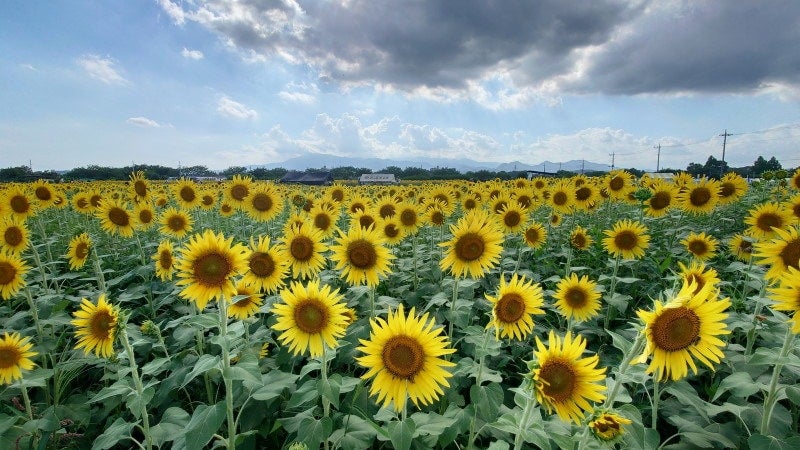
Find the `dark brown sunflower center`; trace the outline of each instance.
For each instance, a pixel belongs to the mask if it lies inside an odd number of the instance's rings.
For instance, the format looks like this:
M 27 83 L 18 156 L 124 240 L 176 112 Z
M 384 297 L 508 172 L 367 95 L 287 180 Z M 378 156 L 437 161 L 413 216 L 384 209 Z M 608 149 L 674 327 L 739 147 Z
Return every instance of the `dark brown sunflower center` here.
M 792 213 L 795 217 L 800 218 L 800 201 L 792 206 Z
M 8 369 L 17 365 L 20 361 L 22 357 L 21 353 L 15 346 L 11 345 L 5 345 L 2 347 L 0 347 L 0 369 Z
M 412 380 L 423 368 L 425 358 L 424 349 L 420 343 L 415 339 L 409 336 L 403 335 L 396 335 L 389 338 L 384 346 L 381 354 L 383 363 L 389 373 L 398 378 Z
M 772 227 L 778 228 L 782 228 L 784 224 L 781 216 L 777 214 L 768 212 L 759 215 L 756 221 L 756 227 L 765 232 L 772 232 Z
M 274 201 L 269 195 L 265 194 L 257 194 L 251 199 L 251 204 L 254 209 L 259 212 L 265 212 L 270 211 L 273 207 Z
M 651 209 L 658 211 L 666 208 L 670 206 L 671 202 L 671 195 L 666 192 L 661 191 L 655 193 L 649 200 L 649 202 Z
M 4 261 L 0 263 L 0 286 L 7 285 L 11 283 L 15 279 L 17 275 L 17 271 L 16 267 L 11 264 Z
M 356 213 L 360 210 L 362 211 L 366 210 L 365 206 L 363 203 L 359 202 L 356 202 L 352 203 L 349 209 L 351 213 L 355 214 Z
M 344 193 L 342 190 L 336 189 L 331 192 L 331 198 L 337 202 L 341 202 L 344 198 Z
M 394 224 L 392 223 L 388 223 L 384 228 L 384 233 L 387 237 L 392 238 L 394 238 L 398 236 L 400 232 L 400 229 Z
M 691 204 L 696 207 L 701 207 L 706 205 L 710 201 L 712 197 L 712 193 L 708 188 L 704 187 L 697 187 L 692 189 L 689 195 L 689 199 Z
M 48 201 L 52 198 L 52 194 L 50 190 L 46 187 L 37 187 L 34 192 L 35 195 L 38 200 L 43 201 Z
M 112 207 L 108 212 L 108 217 L 111 222 L 115 225 L 122 227 L 127 227 L 130 223 L 130 217 L 124 209 L 116 207 Z
M 314 244 L 311 239 L 305 236 L 298 236 L 291 240 L 290 247 L 290 252 L 293 258 L 299 261 L 307 261 L 314 255 Z
M 368 228 L 374 224 L 375 220 L 372 216 L 368 214 L 364 214 L 359 217 L 359 226 L 362 228 Z
M 79 198 L 76 202 L 76 206 L 81 209 L 86 209 L 89 205 L 89 203 L 87 199 L 83 198 Z
M 196 200 L 196 195 L 195 190 L 189 186 L 185 186 L 180 189 L 179 193 L 180 197 L 184 202 L 190 203 Z
M 568 197 L 566 193 L 562 191 L 558 191 L 554 193 L 552 197 L 552 201 L 554 205 L 559 206 L 565 205 L 568 201 Z
M 653 343 L 659 348 L 666 351 L 678 351 L 686 348 L 693 344 L 699 336 L 700 328 L 700 319 L 694 311 L 689 308 L 684 306 L 679 306 L 681 307 L 665 309 L 655 318 L 651 326 Z
M 247 186 L 241 184 L 237 184 L 232 186 L 230 190 L 230 194 L 233 199 L 239 201 L 243 201 L 245 197 L 249 194 L 249 190 Z
M 623 230 L 615 235 L 614 240 L 616 247 L 624 251 L 628 251 L 632 250 L 636 247 L 638 243 L 638 239 L 636 233 L 632 231 L 628 230 Z
M 624 188 L 625 186 L 625 180 L 624 178 L 619 176 L 615 176 L 610 180 L 609 184 L 609 188 L 613 191 L 618 191 Z
M 12 210 L 16 213 L 21 213 L 19 214 L 27 213 L 30 209 L 30 204 L 26 196 L 22 195 L 14 195 L 9 199 L 9 204 Z
M 247 295 L 247 297 L 245 297 L 235 302 L 234 305 L 239 308 L 244 308 L 249 306 L 254 303 L 253 299 L 250 292 L 238 292 L 238 295 Z
M 535 228 L 530 228 L 525 231 L 525 238 L 528 242 L 533 243 L 537 243 L 540 239 L 540 235 L 539 231 Z
M 89 247 L 87 243 L 85 242 L 80 242 L 76 245 L 75 250 L 75 255 L 78 259 L 82 259 L 86 258 L 89 252 Z
M 800 270 L 800 239 L 795 239 L 786 243 L 786 245 L 779 254 L 783 262 L 786 267 L 793 267 Z
M 19 227 L 11 226 L 5 229 L 4 235 L 4 239 L 6 244 L 12 247 L 15 247 L 23 243 L 24 236 L 22 231 Z
M 701 256 L 705 255 L 709 252 L 709 248 L 707 244 L 704 240 L 699 239 L 695 239 L 690 241 L 687 247 L 689 251 L 693 254 L 697 256 Z
M 449 198 L 444 194 L 437 194 L 435 195 L 434 195 L 433 199 L 439 201 L 445 205 L 448 205 L 449 203 Z
M 377 255 L 375 247 L 371 242 L 363 239 L 359 239 L 350 243 L 347 249 L 348 257 L 350 264 L 359 269 L 367 269 L 374 266 L 377 261 Z
M 229 213 L 232 212 L 232 206 L 228 204 L 222 204 L 220 208 L 221 212 L 225 213 Z
M 174 215 L 169 217 L 167 221 L 167 226 L 170 230 L 175 231 L 182 231 L 186 228 L 187 224 L 185 218 L 180 215 Z
M 136 180 L 138 181 L 135 181 L 133 187 L 135 192 L 137 196 L 142 197 L 146 197 L 147 193 L 147 185 L 144 181 L 140 180 Z
M 736 191 L 736 188 L 734 184 L 730 182 L 723 182 L 721 185 L 720 194 L 719 192 L 720 197 L 725 198 L 730 197 L 734 195 Z
M 94 207 L 96 208 L 100 206 L 100 201 L 101 203 L 102 197 L 99 195 L 92 195 L 89 199 L 89 203 Z
M 587 292 L 582 287 L 578 286 L 573 286 L 568 289 L 565 294 L 564 298 L 567 304 L 572 308 L 579 309 L 584 308 L 587 304 L 589 297 Z
M 109 339 L 111 330 L 115 325 L 115 318 L 107 311 L 96 311 L 91 318 L 90 326 L 92 334 L 92 337 L 102 340 Z
M 196 259 L 193 264 L 193 270 L 196 278 L 199 283 L 208 286 L 222 286 L 230 274 L 232 267 L 230 261 L 225 256 L 218 253 L 209 253 Z
M 464 208 L 468 210 L 469 210 L 473 209 L 477 207 L 477 204 L 475 200 L 473 199 L 466 199 L 463 204 Z
M 521 195 L 517 197 L 517 203 L 523 208 L 528 208 L 532 205 L 533 201 L 531 197 L 527 195 Z
M 702 290 L 706 283 L 706 281 L 704 277 L 698 274 L 694 273 L 688 273 L 685 277 L 687 284 L 695 283 L 695 289 L 693 294 L 696 294 Z
M 380 216 L 383 218 L 391 217 L 395 215 L 396 211 L 396 209 L 394 205 L 390 204 L 385 204 L 380 207 L 379 212 Z
M 170 269 L 173 264 L 173 260 L 172 253 L 166 249 L 159 254 L 159 264 L 161 268 L 166 269 Z
M 753 246 L 752 242 L 742 239 L 739 244 L 738 247 L 738 251 L 745 254 L 751 254 L 753 250 Z
M 444 223 L 445 219 L 444 214 L 440 211 L 436 210 L 431 216 L 431 222 L 435 225 L 441 225 Z
M 518 293 L 507 293 L 498 300 L 494 310 L 498 320 L 504 323 L 516 323 L 524 314 L 526 309 L 524 299 Z
M 249 259 L 249 270 L 255 275 L 259 277 L 266 277 L 271 275 L 275 269 L 275 263 L 271 256 L 267 253 L 259 252 L 254 252 Z
M 577 374 L 572 364 L 567 361 L 563 361 L 558 359 L 553 359 L 545 362 L 540 369 L 539 376 L 543 383 L 542 391 L 548 397 L 559 403 L 564 402 L 571 398 L 575 390 L 577 382 Z
M 496 203 L 493 207 L 493 211 L 496 213 L 500 213 L 503 209 L 507 207 L 507 202 L 503 200 Z
M 138 218 L 139 218 L 139 222 L 143 224 L 147 224 L 151 223 L 153 219 L 153 212 L 147 209 L 143 210 L 139 211 Z
M 582 233 L 577 233 L 573 235 L 571 240 L 572 244 L 575 248 L 582 249 L 587 246 L 587 241 L 586 236 Z
M 205 206 L 210 206 L 214 204 L 214 197 L 206 194 L 201 196 L 201 204 Z
M 331 225 L 331 219 L 328 215 L 324 213 L 319 213 L 314 218 L 314 223 L 315 227 L 321 230 L 327 230 Z
M 414 226 L 417 221 L 417 215 L 415 211 L 409 210 L 404 210 L 400 215 L 400 219 L 401 223 L 405 226 Z
M 455 244 L 455 252 L 458 259 L 462 261 L 474 261 L 478 259 L 483 255 L 485 248 L 485 243 L 482 237 L 475 233 L 466 233 L 457 240 Z
M 503 220 L 506 226 L 512 228 L 518 226 L 521 222 L 521 215 L 517 211 L 509 211 L 504 215 Z
M 584 186 L 583 186 L 576 190 L 576 199 L 579 201 L 584 201 L 588 200 L 591 196 L 592 192 L 591 188 Z
M 310 334 L 316 334 L 325 329 L 329 321 L 328 309 L 319 300 L 313 299 L 306 299 L 294 308 L 294 319 L 297 327 L 305 333 Z

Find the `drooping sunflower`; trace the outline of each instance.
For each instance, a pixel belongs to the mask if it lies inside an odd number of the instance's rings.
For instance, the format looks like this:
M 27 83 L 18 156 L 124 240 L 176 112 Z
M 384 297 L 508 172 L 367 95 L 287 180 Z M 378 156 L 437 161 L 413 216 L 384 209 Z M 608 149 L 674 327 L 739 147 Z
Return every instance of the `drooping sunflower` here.
M 118 234 L 123 237 L 133 237 L 135 221 L 131 213 L 123 202 L 109 197 L 102 200 L 100 206 L 95 210 L 95 214 L 100 220 L 102 229 L 111 235 Z
M 251 177 L 237 174 L 233 176 L 231 181 L 227 183 L 225 193 L 226 201 L 235 208 L 242 207 L 252 188 L 253 182 Z
M 729 249 L 732 255 L 741 261 L 745 262 L 749 262 L 753 253 L 755 240 L 751 237 L 738 233 L 731 237 L 729 244 Z
M 263 302 L 263 294 L 260 294 L 252 285 L 246 284 L 242 278 L 236 284 L 236 296 L 232 299 L 230 304 L 227 309 L 228 317 L 243 320 L 256 314 L 259 310 Z
M 371 332 L 368 340 L 360 339 L 361 346 L 356 349 L 365 355 L 355 359 L 368 371 L 360 377 L 365 380 L 372 379 L 370 395 L 375 396 L 378 403 L 385 407 L 392 404 L 397 412 L 406 408 L 406 402 L 409 398 L 417 407 L 430 404 L 444 394 L 443 387 L 450 387 L 447 379 L 453 376 L 447 369 L 456 365 L 441 357 L 454 353 L 455 349 L 449 347 L 449 341 L 442 327 L 437 327 L 432 317 L 429 321 L 427 312 L 420 318 L 413 307 L 407 316 L 401 303 L 396 311 L 389 313 L 387 319 L 379 317 L 371 321 Z
M 570 244 L 572 248 L 579 250 L 586 250 L 593 244 L 593 240 L 587 229 L 581 226 L 576 226 L 572 231 L 570 235 Z
M 236 288 L 233 282 L 233 277 L 242 273 L 246 268 L 246 262 L 244 258 L 244 246 L 238 243 L 233 245 L 233 237 L 226 238 L 222 233 L 217 234 L 207 228 L 203 233 L 193 235 L 180 251 L 180 256 L 176 264 L 178 280 L 175 285 L 184 287 L 179 294 L 183 298 L 193 301 L 201 312 L 211 299 L 229 298 L 236 294 Z
M 748 186 L 747 181 L 739 175 L 733 172 L 728 172 L 720 179 L 719 202 L 720 205 L 730 204 L 737 201 L 747 192 Z
M 82 268 L 85 264 L 89 257 L 92 243 L 91 239 L 87 233 L 82 233 L 76 236 L 71 239 L 68 248 L 67 255 L 66 255 L 69 260 L 70 270 L 76 270 Z
M 696 294 L 707 285 L 710 285 L 715 288 L 720 281 L 717 271 L 714 268 L 706 267 L 705 263 L 696 261 L 692 261 L 688 267 L 682 263 L 678 262 L 680 269 L 680 275 L 684 284 L 694 284 L 696 290 L 691 294 Z
M 94 352 L 96 356 L 107 358 L 114 354 L 113 345 L 116 335 L 119 316 L 119 311 L 117 307 L 107 302 L 105 294 L 101 294 L 96 304 L 83 297 L 79 310 L 73 313 L 74 318 L 70 323 L 76 327 L 75 335 L 79 338 L 74 349 L 83 349 L 85 354 Z
M 322 269 L 326 262 L 324 254 L 328 249 L 328 246 L 324 243 L 321 231 L 312 227 L 308 223 L 304 223 L 298 226 L 294 226 L 286 230 L 281 241 L 284 247 L 292 270 L 292 274 L 293 278 L 309 278 L 315 275 Z
M 792 332 L 796 334 L 800 333 L 800 270 L 794 267 L 790 267 L 778 278 L 778 285 L 768 289 L 769 297 L 777 303 L 773 305 L 774 309 L 793 314 L 790 320 L 792 323 Z
M 269 236 L 259 236 L 257 241 L 251 237 L 250 244 L 245 255 L 246 265 L 246 271 L 243 276 L 242 281 L 253 287 L 255 290 L 272 294 L 285 285 L 284 278 L 288 271 L 290 263 L 286 255 L 285 249 L 279 245 L 270 246 L 270 240 Z
M 340 271 L 345 280 L 352 285 L 365 285 L 373 287 L 378 285 L 380 277 L 388 275 L 391 271 L 391 262 L 395 257 L 385 245 L 385 241 L 380 232 L 373 227 L 367 229 L 356 226 L 351 226 L 346 233 L 340 232 L 335 244 L 331 246 L 332 254 L 329 258 L 336 264 L 335 268 Z
M 547 237 L 547 231 L 543 225 L 537 222 L 532 222 L 522 234 L 525 242 L 529 247 L 535 250 L 541 248 L 545 244 Z
M 31 197 L 27 190 L 18 185 L 13 185 L 4 192 L 0 193 L 0 211 L 4 211 L 5 214 L 10 214 L 19 220 L 23 221 L 32 216 L 36 213 L 36 204 Z
M 159 231 L 164 235 L 178 239 L 181 239 L 193 230 L 194 221 L 192 217 L 187 211 L 179 209 L 173 207 L 169 207 L 163 211 L 159 219 L 160 226 Z
M 773 202 L 766 202 L 755 207 L 748 212 L 748 216 L 744 219 L 744 223 L 749 225 L 746 233 L 760 240 L 765 239 L 770 239 L 776 236 L 775 229 L 780 229 L 785 228 L 793 221 L 788 212 L 781 204 Z
M 487 328 L 494 327 L 497 336 L 510 339 L 525 340 L 532 331 L 534 326 L 533 316 L 545 313 L 541 308 L 543 304 L 543 293 L 540 285 L 514 273 L 508 283 L 502 276 L 500 282 L 496 296 L 485 295 L 492 306 L 492 320 L 487 324 Z
M 686 212 L 697 215 L 706 214 L 710 213 L 718 203 L 720 186 L 718 181 L 704 178 L 696 182 L 692 182 L 685 186 L 685 190 L 681 190 L 676 199 L 678 205 Z
M 681 242 L 692 256 L 697 259 L 703 261 L 713 258 L 716 254 L 716 249 L 718 244 L 718 240 L 712 236 L 708 235 L 704 232 L 698 233 L 690 232 Z
M 29 269 L 19 254 L 11 253 L 6 250 L 0 250 L 0 297 L 3 300 L 8 300 L 18 293 L 21 288 L 25 286 L 25 275 Z
M 149 201 L 152 195 L 149 183 L 143 171 L 137 171 L 132 173 L 128 176 L 130 180 L 128 185 L 129 191 L 134 201 L 136 202 Z
M 620 257 L 624 259 L 636 259 L 644 256 L 645 251 L 649 246 L 650 237 L 647 233 L 647 228 L 637 221 L 633 221 L 629 219 L 623 219 L 616 222 L 611 230 L 604 230 L 606 237 L 602 241 L 606 251 L 616 257 Z
M 331 290 L 330 286 L 320 286 L 320 279 L 312 279 L 305 286 L 299 282 L 293 282 L 289 288 L 282 290 L 280 294 L 282 302 L 276 303 L 272 309 L 277 318 L 276 323 L 271 327 L 279 333 L 278 340 L 285 345 L 289 345 L 289 350 L 295 355 L 300 355 L 308 352 L 311 357 L 318 357 L 323 355 L 325 348 L 337 348 L 337 340 L 345 335 L 348 322 L 345 313 L 347 307 L 341 294 L 336 290 Z
M 660 180 L 656 180 L 651 187 L 651 197 L 643 202 L 646 207 L 644 211 L 647 216 L 652 217 L 663 217 L 673 205 L 678 191 L 676 185 Z
M 37 203 L 39 209 L 46 209 L 53 205 L 57 198 L 57 193 L 58 189 L 54 188 L 50 182 L 40 179 L 31 185 L 31 189 L 33 196 Z
M 30 245 L 29 232 L 24 222 L 13 216 L 8 216 L 4 219 L 0 219 L 0 248 L 5 248 L 10 252 L 20 254 Z
M 448 270 L 457 278 L 463 278 L 468 275 L 473 278 L 480 278 L 499 263 L 504 236 L 498 224 L 487 212 L 480 210 L 474 210 L 460 218 L 456 224 L 451 226 L 452 240 L 438 244 L 445 248 L 445 254 L 440 263 L 442 270 Z
M 36 365 L 30 358 L 37 355 L 39 353 L 31 350 L 33 346 L 29 337 L 23 337 L 18 333 L 12 333 L 4 332 L 3 336 L 0 340 L 0 384 L 11 384 L 18 379 L 22 379 L 22 370 L 31 370 Z
M 171 280 L 176 269 L 174 250 L 174 246 L 172 242 L 168 240 L 162 240 L 159 244 L 156 252 L 152 257 L 155 263 L 155 274 L 163 281 Z
M 278 195 L 274 187 L 265 183 L 254 184 L 249 194 L 244 201 L 243 208 L 252 219 L 261 222 L 266 222 L 271 220 L 284 209 L 284 202 L 282 197 Z
M 588 422 L 588 427 L 595 436 L 602 441 L 607 442 L 612 442 L 618 440 L 624 433 L 624 429 L 621 425 L 630 425 L 632 421 L 616 413 L 605 410 L 599 410 L 594 413 Z
M 181 177 L 178 181 L 171 185 L 171 190 L 174 198 L 180 208 L 189 210 L 199 206 L 200 200 L 197 183 L 193 180 Z
M 579 335 L 574 336 L 568 331 L 563 339 L 558 336 L 551 329 L 547 348 L 537 336 L 536 338 L 537 350 L 534 351 L 535 363 L 531 374 L 537 400 L 550 413 L 555 411 L 562 420 L 581 423 L 586 411 L 590 409 L 589 401 L 600 402 L 605 399 L 605 368 L 597 368 L 599 360 L 597 355 L 582 357 L 586 349 L 586 341 Z
M 506 234 L 516 233 L 522 230 L 525 226 L 528 220 L 528 214 L 520 205 L 510 200 L 497 214 L 498 220 Z
M 677 381 L 687 376 L 689 367 L 696 375 L 697 369 L 695 358 L 713 370 L 713 363 L 719 363 L 724 354 L 721 349 L 726 345 L 718 336 L 731 333 L 724 322 L 728 315 L 724 311 L 732 304 L 728 298 L 720 299 L 718 290 L 711 284 L 707 284 L 696 293 L 694 283 L 684 283 L 677 295 L 665 304 L 655 300 L 653 311 L 638 310 L 637 314 L 645 324 L 644 331 L 647 341 L 643 354 L 633 361 L 646 364 L 648 357 L 652 357 L 646 373 L 655 372 L 654 376 L 661 380 L 671 379 Z
M 754 256 L 760 258 L 757 263 L 770 266 L 765 275 L 768 280 L 773 281 L 779 278 L 788 268 L 793 267 L 800 270 L 800 234 L 795 226 L 790 228 L 776 230 L 778 236 L 769 241 L 760 242 L 755 244 L 755 251 Z
M 587 275 L 580 277 L 576 273 L 571 273 L 569 277 L 564 278 L 560 280 L 553 295 L 555 301 L 554 305 L 560 313 L 568 319 L 573 319 L 579 321 L 586 321 L 598 315 L 601 305 L 600 301 L 601 295 L 596 282 L 589 279 Z

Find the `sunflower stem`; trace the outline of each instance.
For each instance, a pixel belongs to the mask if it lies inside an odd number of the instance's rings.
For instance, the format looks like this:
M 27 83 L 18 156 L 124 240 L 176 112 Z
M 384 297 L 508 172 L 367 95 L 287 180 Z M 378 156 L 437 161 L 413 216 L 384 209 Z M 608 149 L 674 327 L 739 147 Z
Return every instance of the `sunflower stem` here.
M 486 352 L 486 347 L 489 337 L 489 329 L 484 330 L 484 336 L 483 343 L 481 348 L 482 350 L 479 363 L 479 367 L 478 372 L 476 378 L 475 385 L 480 388 L 483 369 L 485 360 Z M 474 448 L 474 442 L 477 437 L 475 430 L 476 424 L 477 414 L 474 414 L 471 420 L 470 425 L 470 429 L 468 441 L 467 449 L 471 449 Z
M 661 394 L 660 389 L 660 384 L 658 379 L 655 376 L 653 379 L 653 395 L 652 404 L 651 429 L 657 429 L 658 412 L 658 408 Z
M 752 327 L 747 333 L 746 337 L 745 356 L 751 355 L 754 347 L 756 335 L 756 329 L 760 320 L 761 312 L 764 306 L 764 302 L 762 300 L 764 296 L 767 284 L 766 281 L 762 280 L 761 288 L 756 299 L 756 304 L 754 312 L 753 311 Z
M 610 284 L 608 299 L 613 300 L 615 293 L 617 282 L 617 278 L 620 260 L 621 256 L 618 254 L 615 259 L 615 262 L 611 279 L 611 286 Z M 612 305 L 609 302 L 606 312 L 604 320 L 604 329 L 609 329 L 610 320 L 611 320 Z
M 784 363 L 776 363 L 774 367 L 773 372 L 764 402 L 764 408 L 760 430 L 760 434 L 767 436 L 769 432 L 769 427 L 773 411 L 777 400 L 778 386 L 781 371 L 784 366 Z M 779 358 L 782 360 L 786 359 L 793 347 L 794 339 L 794 334 L 791 326 L 788 326 Z
M 31 403 L 27 390 L 27 388 L 23 383 L 22 377 L 19 381 L 25 409 L 28 416 L 29 420 L 33 420 L 33 415 Z
M 419 281 L 418 274 L 418 268 L 417 245 L 417 237 L 418 233 L 414 231 L 412 238 L 412 252 L 414 267 L 414 291 L 416 292 L 418 288 Z
M 646 335 L 644 332 L 640 332 L 628 352 L 625 356 L 620 364 L 617 375 L 611 390 L 604 403 L 602 408 L 611 408 L 613 405 L 616 397 L 623 383 L 622 379 L 633 359 L 642 349 L 646 340 Z
M 29 287 L 25 286 L 26 298 L 29 304 L 30 312 L 36 328 L 38 337 L 40 343 L 49 342 L 45 339 L 44 330 L 38 315 L 38 308 L 34 300 Z M 43 385 L 45 398 L 49 404 L 50 401 L 50 394 L 49 381 Z M 48 367 L 47 361 L 49 361 L 46 354 L 42 359 L 42 368 L 47 369 Z M 55 339 L 51 329 L 51 334 L 50 339 Z M 24 395 L 27 395 L 26 391 Z
M 204 383 L 206 391 L 207 396 L 208 404 L 214 404 L 214 397 L 209 375 L 206 371 L 203 375 Z M 198 357 L 202 356 L 204 353 L 204 347 L 205 345 L 203 332 L 199 328 L 196 332 L 196 349 Z M 190 308 L 192 316 L 197 315 L 197 311 L 192 305 Z
M 526 402 L 522 418 L 519 424 L 519 428 L 515 436 L 514 443 L 514 450 L 520 450 L 522 446 L 523 442 L 523 435 L 525 431 L 529 428 L 529 423 L 533 408 L 535 407 L 536 401 L 531 397 L 526 397 Z
M 121 321 L 119 328 L 119 338 L 128 356 L 129 364 L 132 376 L 138 397 L 144 401 L 143 385 L 139 373 L 134 353 L 129 341 L 126 329 L 127 323 L 127 318 Z M 142 401 L 141 409 L 140 413 L 142 417 L 142 429 L 145 439 L 145 448 L 148 450 L 152 449 L 152 439 L 150 434 L 149 419 L 146 402 Z
M 94 257 L 93 260 L 93 264 L 98 283 L 99 288 L 101 293 L 107 293 L 107 288 L 105 278 L 101 266 L 100 258 L 96 248 L 93 245 L 91 250 Z
M 370 314 L 370 318 L 375 318 L 375 302 L 376 288 L 375 286 L 371 286 L 369 290 L 370 305 L 371 307 Z
M 227 310 L 227 304 L 228 300 L 224 295 L 218 300 L 219 308 L 219 316 L 220 324 L 219 326 L 221 338 L 220 342 L 222 349 L 222 376 L 225 387 L 225 397 L 227 418 L 228 436 L 226 448 L 231 449 L 235 449 L 236 433 L 236 424 L 234 416 L 233 399 L 232 381 L 230 377 L 230 359 L 229 344 L 227 336 L 227 325 L 228 321 Z
M 324 386 L 325 384 L 327 390 L 328 383 L 326 349 L 326 347 L 323 343 L 323 350 L 321 358 L 321 377 Z M 330 400 L 324 395 L 322 396 L 323 412 L 323 419 L 330 417 Z M 329 448 L 328 440 L 327 436 L 324 440 L 324 450 L 328 450 Z
M 453 326 L 455 318 L 456 303 L 458 296 L 458 278 L 454 276 L 453 281 L 453 289 L 452 296 L 449 322 L 448 327 L 448 336 L 452 342 L 454 341 L 453 336 Z

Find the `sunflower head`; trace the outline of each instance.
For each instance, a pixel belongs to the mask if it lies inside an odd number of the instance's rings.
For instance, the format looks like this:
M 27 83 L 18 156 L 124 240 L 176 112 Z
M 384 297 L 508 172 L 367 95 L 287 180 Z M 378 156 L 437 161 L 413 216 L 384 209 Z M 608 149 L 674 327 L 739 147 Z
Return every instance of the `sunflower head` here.
M 523 238 L 526 244 L 530 247 L 534 249 L 538 249 L 542 247 L 545 243 L 547 238 L 547 231 L 542 224 L 534 221 L 523 233 Z
M 681 242 L 689 253 L 696 259 L 704 261 L 710 259 L 715 256 L 718 243 L 717 239 L 703 232 L 699 233 L 691 232 Z
M 541 308 L 543 304 L 543 294 L 540 286 L 522 277 L 518 277 L 516 272 L 508 283 L 501 276 L 499 288 L 496 296 L 485 295 L 487 299 L 492 305 L 492 320 L 486 328 L 495 327 L 497 338 L 502 337 L 511 339 L 524 340 L 532 332 L 534 324 L 533 315 L 545 314 Z
M 553 295 L 556 301 L 554 305 L 560 313 L 569 319 L 581 321 L 585 321 L 597 316 L 600 310 L 600 299 L 601 295 L 597 283 L 591 280 L 585 275 L 581 277 L 571 272 L 570 276 L 560 280 Z
M 632 221 L 629 219 L 623 219 L 616 222 L 612 229 L 603 232 L 607 237 L 603 239 L 603 244 L 607 251 L 613 255 L 619 257 L 626 259 L 635 259 L 643 257 L 649 245 L 650 236 L 647 233 L 647 228 L 637 221 Z
M 94 352 L 97 357 L 109 358 L 114 354 L 113 345 L 118 329 L 120 313 L 118 307 L 107 302 L 105 294 L 101 294 L 96 304 L 84 298 L 78 311 L 73 314 L 74 318 L 71 322 L 76 328 L 75 334 L 78 339 L 75 349 L 83 349 L 86 354 Z
M 595 437 L 604 442 L 617 442 L 625 432 L 622 426 L 631 424 L 632 421 L 616 413 L 602 409 L 595 411 L 588 423 L 589 428 Z
M 497 222 L 484 211 L 480 210 L 474 210 L 469 212 L 459 220 L 457 224 L 451 226 L 452 239 L 439 245 L 446 248 L 444 257 L 440 262 L 440 267 L 444 270 L 450 270 L 454 277 L 462 278 L 468 275 L 473 278 L 481 278 L 499 262 L 504 236 Z
M 380 277 L 388 275 L 391 271 L 390 263 L 394 256 L 385 245 L 385 240 L 379 231 L 374 228 L 364 228 L 353 226 L 345 233 L 341 233 L 335 244 L 331 248 L 333 253 L 330 259 L 336 263 L 336 269 L 341 271 L 348 283 L 355 285 L 377 286 Z
M 0 249 L 0 297 L 3 300 L 8 300 L 18 293 L 21 288 L 25 286 L 25 275 L 29 269 L 20 255 L 8 251 L 4 249 Z
M 0 340 L 0 384 L 11 384 L 18 379 L 22 379 L 22 370 L 31 370 L 36 365 L 30 358 L 39 354 L 31 350 L 33 346 L 29 337 L 23 337 L 18 333 L 12 333 L 4 332 L 3 336 Z

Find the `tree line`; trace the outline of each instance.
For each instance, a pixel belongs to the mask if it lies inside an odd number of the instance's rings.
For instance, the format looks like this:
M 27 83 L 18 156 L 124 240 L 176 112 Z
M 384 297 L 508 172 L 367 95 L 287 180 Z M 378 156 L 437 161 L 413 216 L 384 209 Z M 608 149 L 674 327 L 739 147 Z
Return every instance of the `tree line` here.
M 48 171 L 34 171 L 28 166 L 11 167 L 0 169 L 0 182 L 23 182 L 41 179 L 56 181 L 102 180 L 128 180 L 132 173 L 141 171 L 148 180 L 165 180 L 183 177 L 222 177 L 229 179 L 236 175 L 248 176 L 254 179 L 278 181 L 290 171 L 284 168 L 249 168 L 242 166 L 232 166 L 221 171 L 213 171 L 202 165 L 174 168 L 158 165 L 140 165 L 120 167 L 108 167 L 96 165 L 90 165 L 85 167 L 75 168 L 64 172 Z M 512 179 L 526 176 L 526 171 L 502 171 L 484 170 L 461 172 L 454 168 L 444 167 L 425 168 L 389 166 L 376 173 L 390 173 L 402 180 L 432 180 L 461 179 L 479 181 L 498 179 Z M 732 168 L 725 162 L 709 156 L 705 164 L 692 162 L 683 170 L 696 177 L 718 178 L 729 172 L 734 172 L 746 178 L 759 178 L 766 174 L 771 177 L 785 178 L 790 171 L 785 170 L 774 156 L 768 160 L 759 155 L 752 165 Z M 307 169 L 306 172 L 329 171 L 335 180 L 356 180 L 363 174 L 374 173 L 372 169 L 347 166 L 332 168 L 321 168 Z M 559 177 L 575 176 L 575 172 L 561 170 L 552 175 Z M 625 169 L 638 177 L 645 172 L 637 169 Z M 605 172 L 585 172 L 586 176 L 601 175 Z M 659 171 L 667 173 L 681 171 L 667 168 Z

